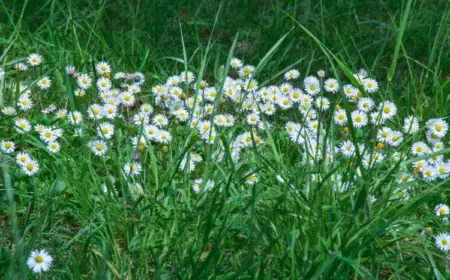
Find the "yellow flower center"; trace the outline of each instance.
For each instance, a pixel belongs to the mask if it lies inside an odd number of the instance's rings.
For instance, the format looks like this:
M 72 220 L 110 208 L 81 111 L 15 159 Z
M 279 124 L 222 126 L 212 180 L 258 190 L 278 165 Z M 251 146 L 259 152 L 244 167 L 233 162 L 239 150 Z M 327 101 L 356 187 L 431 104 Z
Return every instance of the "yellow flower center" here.
M 361 116 L 356 116 L 355 121 L 357 122 L 361 122 L 362 120 Z
M 288 105 L 289 103 L 289 102 L 286 98 L 283 102 L 284 105 Z
M 385 112 L 386 114 L 391 112 L 391 108 L 389 107 L 384 107 L 383 110 L 384 114 Z
M 439 213 L 441 216 L 446 214 L 446 212 L 444 208 L 441 208 L 439 211 Z
M 6 148 L 8 149 L 12 146 L 10 142 L 6 142 L 5 145 Z
M 34 166 L 34 164 L 30 162 L 31 163 L 28 163 L 26 167 L 29 171 L 33 170 Z
M 97 144 L 96 149 L 98 151 L 102 151 L 103 149 L 103 145 L 101 144 Z
M 43 257 L 39 255 L 35 257 L 35 261 L 38 263 L 42 263 L 43 261 Z
M 436 124 L 435 127 L 435 128 L 437 131 L 441 131 L 442 127 L 440 124 Z

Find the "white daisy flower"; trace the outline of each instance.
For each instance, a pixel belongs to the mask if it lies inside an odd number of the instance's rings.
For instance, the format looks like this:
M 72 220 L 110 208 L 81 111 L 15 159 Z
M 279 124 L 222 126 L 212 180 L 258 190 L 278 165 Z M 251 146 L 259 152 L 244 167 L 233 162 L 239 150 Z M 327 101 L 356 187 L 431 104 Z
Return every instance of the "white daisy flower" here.
M 367 115 L 363 112 L 359 111 L 355 111 L 351 113 L 352 120 L 354 127 L 359 128 L 363 127 L 367 125 L 368 121 Z
M 16 163 L 21 166 L 24 166 L 26 162 L 28 162 L 31 158 L 28 154 L 28 153 L 23 152 L 19 152 L 16 156 Z
M 338 109 L 340 110 L 336 110 L 334 114 L 334 122 L 338 125 L 345 125 L 347 122 L 347 117 L 346 113 L 344 109 Z
M 436 216 L 445 216 L 449 215 L 450 211 L 450 208 L 445 204 L 438 204 L 435 208 L 435 212 Z
M 114 135 L 114 126 L 111 124 L 106 122 L 102 122 L 97 129 L 97 134 L 100 138 L 109 139 Z
M 369 93 L 373 93 L 377 91 L 378 89 L 378 84 L 376 80 L 374 79 L 368 78 L 366 78 L 362 80 L 362 84 L 364 88 L 365 91 Z
M 37 84 L 38 87 L 42 90 L 46 90 L 50 88 L 51 87 L 51 83 L 52 83 L 50 78 L 47 76 L 45 76 L 39 80 Z
M 304 88 L 307 93 L 313 96 L 319 93 L 320 91 L 320 83 L 318 79 L 316 77 L 312 76 L 309 76 L 305 78 L 304 83 Z
M 32 66 L 36 66 L 41 64 L 43 60 L 41 56 L 41 55 L 35 53 L 30 55 L 29 55 L 27 60 L 30 65 Z
M 412 135 L 419 131 L 419 122 L 417 117 L 413 116 L 408 116 L 410 117 L 405 118 L 403 127 L 403 131 L 405 134 L 409 134 Z
M 163 144 L 167 144 L 171 142 L 172 138 L 172 137 L 168 131 L 163 130 L 159 130 L 155 138 L 156 141 Z
M 103 110 L 101 106 L 98 104 L 94 103 L 89 106 L 87 111 L 88 115 L 88 118 L 97 120 L 101 118 L 103 114 Z
M 97 63 L 95 67 L 96 70 L 99 75 L 104 75 L 102 74 L 110 73 L 111 71 L 110 65 L 106 62 L 102 61 L 98 63 Z
M 152 120 L 153 124 L 160 127 L 166 126 L 168 124 L 168 120 L 167 117 L 161 114 L 158 114 L 154 116 Z
M 49 253 L 45 250 L 35 250 L 30 253 L 30 254 L 27 260 L 27 264 L 30 269 L 35 273 L 39 273 L 48 271 L 52 265 L 53 259 Z
M 447 233 L 442 233 L 437 236 L 435 241 L 438 248 L 443 251 L 449 251 L 450 249 L 450 235 Z
M 449 127 L 448 124 L 442 119 L 432 119 L 427 122 L 427 126 L 428 130 L 439 138 L 442 138 L 446 136 Z
M 33 106 L 33 102 L 29 96 L 28 94 L 23 94 L 18 98 L 17 105 L 19 108 L 20 109 L 24 111 L 30 110 Z
M 284 75 L 285 80 L 292 80 L 296 79 L 300 76 L 300 72 L 299 71 L 295 69 L 290 69 L 292 70 L 287 71 Z
M 109 104 L 105 104 L 102 110 L 102 115 L 106 117 L 108 119 L 113 119 L 117 116 L 118 110 L 117 106 L 115 105 Z
M 22 171 L 29 176 L 31 176 L 35 174 L 39 171 L 39 166 L 38 162 L 34 159 L 30 159 L 24 163 L 25 164 L 20 167 L 22 167 Z
M 68 75 L 74 76 L 76 74 L 76 70 L 74 66 L 70 65 L 69 65 L 65 67 L 65 70 Z
M 323 97 L 318 97 L 316 100 L 315 104 L 318 109 L 322 111 L 325 111 L 329 109 L 330 107 L 330 102 L 327 98 Z
M 336 79 L 332 78 L 328 79 L 327 79 L 324 84 L 324 89 L 328 92 L 333 93 L 337 93 L 339 90 L 339 85 Z
M 230 62 L 230 66 L 234 69 L 236 69 L 241 68 L 243 64 L 242 65 L 242 61 L 237 58 L 232 58 Z
M 248 172 L 245 176 L 247 177 L 246 179 L 246 183 L 249 185 L 253 185 L 257 183 L 259 181 L 259 177 L 257 173 L 252 172 Z
M 2 140 L 0 144 L 0 149 L 5 153 L 13 153 L 15 150 L 15 143 L 13 141 L 3 140 Z
M 397 112 L 397 108 L 395 104 L 394 103 L 389 101 L 384 101 L 386 102 L 382 102 L 379 106 L 379 110 L 381 113 L 381 118 L 385 120 L 390 119 L 391 119 L 395 116 Z
M 14 66 L 16 70 L 22 72 L 28 70 L 28 66 L 26 64 L 22 63 L 16 63 Z
M 412 155 L 419 156 L 425 155 L 425 154 L 429 152 L 430 149 L 426 143 L 422 142 L 415 142 L 412 146 L 411 151 Z
M 29 132 L 31 130 L 31 126 L 29 121 L 25 119 L 21 118 L 15 121 L 15 127 L 16 131 L 17 131 L 21 134 L 23 134 Z
M 131 163 L 126 163 L 124 167 L 124 172 L 126 176 L 138 176 L 142 170 L 142 166 L 138 163 L 134 163 L 135 162 Z
M 180 74 L 180 80 L 185 83 L 189 83 L 188 84 L 194 81 L 195 77 L 195 76 L 192 72 L 188 71 L 185 71 Z
M 77 111 L 73 111 L 68 114 L 68 119 L 70 123 L 76 125 L 76 124 L 80 124 L 83 120 L 82 114 L 81 113 Z
M 346 85 L 342 88 L 344 89 L 344 93 L 347 99 L 351 99 L 357 95 L 357 89 L 352 85 Z
M 96 83 L 98 90 L 102 92 L 104 91 L 108 91 L 112 86 L 110 79 L 109 79 L 105 77 L 100 77 L 97 81 Z
M 140 110 L 143 113 L 147 115 L 149 115 L 153 113 L 153 107 L 149 104 L 145 103 L 141 105 Z
M 85 90 L 91 87 L 92 83 L 92 79 L 88 76 L 90 75 L 80 73 L 79 75 L 78 73 L 77 80 L 78 85 L 81 89 L 85 89 Z
M 56 153 L 60 151 L 60 147 L 61 148 L 59 143 L 57 142 L 50 142 L 49 144 L 48 142 L 47 149 L 52 153 Z
M 260 119 L 259 114 L 253 113 L 252 113 L 247 116 L 247 123 L 250 125 L 257 125 L 259 123 Z
M 108 147 L 106 142 L 102 140 L 96 140 L 90 143 L 91 149 L 92 152 L 97 156 L 104 156 L 108 150 Z
M 134 105 L 136 100 L 136 99 L 133 93 L 128 91 L 125 91 L 120 94 L 119 98 L 122 104 L 126 106 L 126 107 L 130 107 Z
M 12 116 L 16 115 L 16 109 L 14 107 L 8 106 L 6 108 L 5 106 L 2 110 L 2 113 L 7 116 Z
M 359 110 L 364 112 L 367 113 L 371 111 L 372 110 L 374 106 L 374 102 L 371 98 L 365 97 L 364 98 L 360 98 L 358 101 L 357 106 Z

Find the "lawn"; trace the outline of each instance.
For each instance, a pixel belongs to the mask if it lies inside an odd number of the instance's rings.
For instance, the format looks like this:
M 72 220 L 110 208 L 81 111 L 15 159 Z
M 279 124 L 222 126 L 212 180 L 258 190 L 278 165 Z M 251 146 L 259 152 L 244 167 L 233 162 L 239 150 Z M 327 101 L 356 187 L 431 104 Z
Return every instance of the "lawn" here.
M 0 0 L 0 279 L 450 279 L 450 200 L 450 137 L 448 132 L 450 118 L 450 5 L 449 1 L 401 0 L 258 0 L 201 1 L 171 0 L 65 0 Z

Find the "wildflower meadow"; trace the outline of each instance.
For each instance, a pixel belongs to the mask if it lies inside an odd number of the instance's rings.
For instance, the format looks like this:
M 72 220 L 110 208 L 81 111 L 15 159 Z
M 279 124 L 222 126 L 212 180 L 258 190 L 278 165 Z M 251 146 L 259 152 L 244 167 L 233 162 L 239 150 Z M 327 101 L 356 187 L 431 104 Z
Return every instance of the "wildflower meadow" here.
M 450 46 L 449 41 L 450 3 L 446 1 L 395 0 L 390 1 L 296 0 L 229 1 L 35 0 L 0 1 L 0 273 L 2 279 L 450 279 L 450 131 Z

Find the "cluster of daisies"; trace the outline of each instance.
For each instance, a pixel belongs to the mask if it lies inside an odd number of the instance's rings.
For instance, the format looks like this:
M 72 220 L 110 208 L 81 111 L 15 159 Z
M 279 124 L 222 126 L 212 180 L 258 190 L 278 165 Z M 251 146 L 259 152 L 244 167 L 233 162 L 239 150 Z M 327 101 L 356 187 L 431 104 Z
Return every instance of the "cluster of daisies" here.
M 168 152 L 169 147 L 176 138 L 177 126 L 188 127 L 197 140 L 190 151 L 183 155 L 179 168 L 182 172 L 201 174 L 204 150 L 208 145 L 217 144 L 213 157 L 218 163 L 229 161 L 234 164 L 245 162 L 252 148 L 263 149 L 267 136 L 267 130 L 285 130 L 291 142 L 302 153 L 298 161 L 312 170 L 309 174 L 311 182 L 320 182 L 325 179 L 322 173 L 315 169 L 319 162 L 329 167 L 351 164 L 355 165 L 355 175 L 333 174 L 329 179 L 335 191 L 342 193 L 355 188 L 354 183 L 362 171 L 353 159 L 357 156 L 361 158 L 363 169 L 377 168 L 385 163 L 388 167 L 399 164 L 400 170 L 392 196 L 393 200 L 406 201 L 413 193 L 414 183 L 423 180 L 429 182 L 446 179 L 450 173 L 450 161 L 440 154 L 416 161 L 408 166 L 401 163 L 411 157 L 419 157 L 443 150 L 449 127 L 446 119 L 438 118 L 425 121 L 414 115 L 399 119 L 397 106 L 389 100 L 376 101 L 374 97 L 379 90 L 379 84 L 362 69 L 353 76 L 351 84 L 340 85 L 336 78 L 327 78 L 324 70 L 300 80 L 300 72 L 294 69 L 285 73 L 283 81 L 279 85 L 260 86 L 254 76 L 255 67 L 233 57 L 230 65 L 233 70 L 220 89 L 204 80 L 197 80 L 194 73 L 185 71 L 151 87 L 150 98 L 143 87 L 145 80 L 143 73 L 113 73 L 110 65 L 104 61 L 97 63 L 92 71 L 78 71 L 75 66 L 68 66 L 64 69 L 71 85 L 67 90 L 77 102 L 86 106 L 74 106 L 75 110 L 69 110 L 67 102 L 61 108 L 54 104 L 44 105 L 35 92 L 50 92 L 55 83 L 50 76 L 41 76 L 32 83 L 18 82 L 16 78 L 8 80 L 8 74 L 0 68 L 0 80 L 5 80 L 5 88 L 11 97 L 7 106 L 2 106 L 1 111 L 13 128 L 0 143 L 1 152 L 12 157 L 25 175 L 34 176 L 39 172 L 39 162 L 27 152 L 23 140 L 17 146 L 13 139 L 14 135 L 22 140 L 29 135 L 38 138 L 50 154 L 60 153 L 64 148 L 63 143 L 69 143 L 76 138 L 88 139 L 88 147 L 95 158 L 106 158 L 114 151 L 121 152 L 123 147 L 114 146 L 116 134 L 125 135 L 128 144 L 135 151 L 122 168 L 122 174 L 129 182 L 130 194 L 142 195 L 143 189 L 138 180 L 146 164 L 140 155 L 151 145 L 159 146 L 163 152 Z M 25 81 L 33 80 L 31 73 L 27 75 L 28 67 L 39 67 L 44 59 L 38 54 L 31 54 L 26 61 L 15 64 L 12 73 Z M 52 258 L 44 251 L 33 251 L 29 260 L 30 267 L 36 272 L 45 271 L 51 266 Z M 204 180 L 192 175 L 192 190 L 197 193 L 208 192 L 217 186 L 213 179 Z M 38 106 L 41 114 L 52 120 L 51 125 L 46 125 L 31 117 L 30 111 Z M 247 186 L 259 183 L 259 173 L 249 169 L 244 175 Z M 444 250 L 450 250 L 450 235 L 442 234 L 437 237 L 437 246 Z M 116 178 L 110 177 L 109 184 L 102 184 L 103 191 L 117 197 L 118 193 L 114 185 Z M 438 212 L 442 215 L 448 215 L 448 207 L 440 206 Z M 285 184 L 286 178 L 281 174 L 275 178 Z M 376 201 L 376 193 L 372 193 L 372 201 Z M 227 144 L 219 136 L 226 136 Z M 354 130 L 359 132 L 355 138 Z

